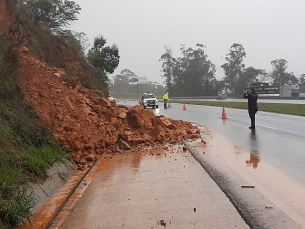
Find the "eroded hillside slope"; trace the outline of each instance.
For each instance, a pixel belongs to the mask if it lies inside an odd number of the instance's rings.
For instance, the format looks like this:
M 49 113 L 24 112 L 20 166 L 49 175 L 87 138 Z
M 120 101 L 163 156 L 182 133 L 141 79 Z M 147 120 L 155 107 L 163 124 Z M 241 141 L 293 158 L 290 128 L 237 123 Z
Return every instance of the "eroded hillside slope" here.
M 160 145 L 167 143 L 176 143 L 188 138 L 200 138 L 199 130 L 188 122 L 170 120 L 164 117 L 155 117 L 152 110 L 144 110 L 140 105 L 129 109 L 126 107 L 118 107 L 114 101 L 109 101 L 81 85 L 80 80 L 83 70 L 81 64 L 77 62 L 77 59 L 69 49 L 62 44 L 59 44 L 61 51 L 60 59 L 67 62 L 61 65 L 60 68 L 51 67 L 36 56 L 26 46 L 29 38 L 23 25 L 13 19 L 6 7 L 5 1 L 1 1 L 0 6 L 2 26 L 4 27 L 4 33 L 14 41 L 13 47 L 16 57 L 14 66 L 15 70 L 22 80 L 22 89 L 25 94 L 26 101 L 37 111 L 47 128 L 51 130 L 54 135 L 59 142 L 68 148 L 79 169 L 85 169 L 104 152 L 121 153 L 126 149 Z
M 165 117 L 155 117 L 152 110 L 144 110 L 142 106 L 136 106 L 129 109 L 126 107 L 117 107 L 115 101 L 109 101 L 95 93 L 83 87 L 82 87 L 78 81 L 75 85 L 69 81 L 65 81 L 61 76 L 65 75 L 64 69 L 50 68 L 47 64 L 39 62 L 25 47 L 18 48 L 19 54 L 19 60 L 18 71 L 23 80 L 23 88 L 26 94 L 26 99 L 41 115 L 47 126 L 53 133 L 56 138 L 71 151 L 72 157 L 77 164 L 79 169 L 84 169 L 92 162 L 96 160 L 99 155 L 105 152 L 121 153 L 124 149 L 147 146 L 153 146 L 163 144 L 167 142 L 175 143 L 187 138 L 196 138 L 200 137 L 199 130 L 188 122 L 171 120 Z

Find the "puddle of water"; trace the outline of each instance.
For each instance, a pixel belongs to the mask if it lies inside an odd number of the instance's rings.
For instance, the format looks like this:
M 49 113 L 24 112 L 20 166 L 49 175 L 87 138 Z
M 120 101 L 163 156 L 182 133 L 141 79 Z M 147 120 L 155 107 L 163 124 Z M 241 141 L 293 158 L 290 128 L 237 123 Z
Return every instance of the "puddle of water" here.
M 250 135 L 251 141 L 251 152 L 247 152 L 240 148 L 233 145 L 221 136 L 205 132 L 209 135 L 205 137 L 207 142 L 206 146 L 198 142 L 194 147 L 199 151 L 204 150 L 205 154 L 204 157 L 220 165 L 228 166 L 239 174 L 262 193 L 266 196 L 284 212 L 302 226 L 305 227 L 305 187 L 282 172 L 280 168 L 275 167 L 265 161 L 260 160 L 259 155 L 259 140 L 254 131 Z

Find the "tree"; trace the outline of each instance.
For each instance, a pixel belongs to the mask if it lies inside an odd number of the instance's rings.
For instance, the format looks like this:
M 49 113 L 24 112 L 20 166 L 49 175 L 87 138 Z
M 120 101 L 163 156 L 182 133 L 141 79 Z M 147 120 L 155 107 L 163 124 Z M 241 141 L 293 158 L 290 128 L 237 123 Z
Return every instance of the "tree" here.
M 138 77 L 137 76 L 135 73 L 128 69 L 125 69 L 121 71 L 121 74 L 125 76 L 130 78 L 134 77 Z
M 288 82 L 289 85 L 298 84 L 298 80 L 296 76 L 295 76 L 293 72 L 291 72 L 287 74 Z
M 226 86 L 224 81 L 222 80 L 218 80 L 215 78 L 211 81 L 210 85 L 211 83 L 210 91 L 210 95 L 217 95 L 221 92 L 226 89 Z
M 216 69 L 214 64 L 209 60 L 208 60 L 204 50 L 205 46 L 202 44 L 196 44 L 197 49 L 188 48 L 186 50 L 184 46 L 181 47 L 181 51 L 184 57 L 178 59 L 179 64 L 180 68 L 179 69 L 183 78 L 183 85 L 180 85 L 184 88 L 184 92 L 189 96 L 208 95 L 209 93 L 210 82 L 215 78 L 215 73 Z
M 305 85 L 305 74 L 301 74 L 299 78 L 299 79 L 298 83 L 302 85 Z
M 256 79 L 258 82 L 272 83 L 272 81 L 271 72 L 268 72 L 267 74 L 266 70 L 260 70 L 262 71 L 261 74 L 258 75 Z
M 94 44 L 92 48 L 88 51 L 87 57 L 89 64 L 95 68 L 100 69 L 101 72 L 109 73 L 113 73 L 114 71 L 117 67 L 119 63 L 119 59 L 120 59 L 118 47 L 115 44 L 110 47 L 104 45 L 107 43 L 103 36 L 99 36 L 94 39 Z
M 29 10 L 33 17 L 35 23 L 41 23 L 46 25 L 53 31 L 60 31 L 64 27 L 68 25 L 73 21 L 77 20 L 76 14 L 78 14 L 81 9 L 79 5 L 72 1 L 66 0 L 24 0 L 24 3 L 28 6 Z
M 129 84 L 129 80 L 128 76 L 120 74 L 118 75 L 117 75 L 113 77 L 114 81 L 114 92 L 117 93 L 127 93 L 128 91 Z
M 206 68 L 207 72 L 203 75 L 203 83 L 205 86 L 205 93 L 206 95 L 210 95 L 214 94 L 212 88 L 216 86 L 213 86 L 213 82 L 217 81 L 215 77 L 216 68 L 214 64 L 210 63 L 212 62 L 208 60 L 207 63 Z
M 162 66 L 163 68 L 163 77 L 166 78 L 165 82 L 169 92 L 171 96 L 175 95 L 184 96 L 189 96 L 206 95 L 210 93 L 211 83 L 215 77 L 215 65 L 211 61 L 207 59 L 207 55 L 205 53 L 203 44 L 197 44 L 196 49 L 190 48 L 186 49 L 184 45 L 181 45 L 181 49 L 182 57 L 177 58 L 173 58 L 171 49 L 165 46 L 166 50 L 165 54 L 162 55 L 160 61 L 164 60 Z
M 131 93 L 133 89 L 130 87 L 135 85 L 129 85 L 129 79 L 133 77 L 138 77 L 135 73 L 130 70 L 126 68 L 120 72 L 120 74 L 113 77 L 114 79 L 114 91 L 117 93 Z
M 76 53 L 81 54 L 79 55 L 84 56 L 85 51 L 88 47 L 88 38 L 87 38 L 85 33 L 81 32 L 76 32 L 69 30 L 61 30 L 63 31 L 59 31 L 58 34 L 59 35 L 64 39 L 67 45 L 70 49 Z
M 176 60 L 172 57 L 172 51 L 170 47 L 165 46 L 166 52 L 162 55 L 160 60 L 158 61 L 163 61 L 162 68 L 163 75 L 161 76 L 165 78 L 165 84 L 169 93 L 171 94 L 172 93 L 171 89 L 173 84 L 173 72 Z
M 244 69 L 243 70 L 242 75 L 236 81 L 236 94 L 241 95 L 243 94 L 244 88 L 250 85 L 256 80 L 259 75 L 263 74 L 263 70 L 254 68 L 253 67 L 249 67 Z
M 243 60 L 246 56 L 246 54 L 245 50 L 241 44 L 235 43 L 230 47 L 228 55 L 227 53 L 225 60 L 226 59 L 227 63 L 224 64 L 220 67 L 224 69 L 225 75 L 224 80 L 228 86 L 228 89 L 231 90 L 232 94 L 237 94 L 238 80 L 242 75 L 243 74 L 245 65 L 243 64 Z
M 272 68 L 273 69 L 271 75 L 271 76 L 273 80 L 273 83 L 276 84 L 282 85 L 288 82 L 287 81 L 286 77 L 287 75 L 286 68 L 287 70 L 287 64 L 288 62 L 284 59 L 277 59 L 272 61 L 271 60 Z
M 273 69 L 271 73 L 271 76 L 273 80 L 273 84 L 283 85 L 286 84 L 296 84 L 298 81 L 294 74 L 292 72 L 290 73 L 286 72 L 288 62 L 284 59 L 278 59 L 271 61 L 272 67 Z

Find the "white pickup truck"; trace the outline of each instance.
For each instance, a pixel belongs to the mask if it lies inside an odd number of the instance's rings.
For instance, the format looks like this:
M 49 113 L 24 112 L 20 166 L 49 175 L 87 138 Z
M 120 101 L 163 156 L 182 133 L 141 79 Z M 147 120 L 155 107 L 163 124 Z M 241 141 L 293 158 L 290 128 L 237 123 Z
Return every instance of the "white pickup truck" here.
M 150 93 L 145 93 L 141 96 L 140 101 L 140 105 L 143 105 L 145 110 L 147 107 L 158 108 L 158 100 L 154 94 Z

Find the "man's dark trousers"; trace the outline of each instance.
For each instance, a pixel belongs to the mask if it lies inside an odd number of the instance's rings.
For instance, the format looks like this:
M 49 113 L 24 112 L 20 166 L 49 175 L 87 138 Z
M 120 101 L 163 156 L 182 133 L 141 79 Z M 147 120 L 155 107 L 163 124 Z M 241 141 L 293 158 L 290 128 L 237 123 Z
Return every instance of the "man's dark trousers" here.
M 248 111 L 251 121 L 251 128 L 255 128 L 255 114 L 257 113 L 258 109 L 258 107 L 256 106 L 250 106 L 248 107 Z
M 164 108 L 167 108 L 167 104 L 168 100 L 166 99 L 164 99 Z

